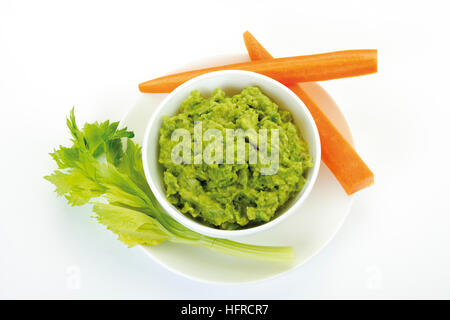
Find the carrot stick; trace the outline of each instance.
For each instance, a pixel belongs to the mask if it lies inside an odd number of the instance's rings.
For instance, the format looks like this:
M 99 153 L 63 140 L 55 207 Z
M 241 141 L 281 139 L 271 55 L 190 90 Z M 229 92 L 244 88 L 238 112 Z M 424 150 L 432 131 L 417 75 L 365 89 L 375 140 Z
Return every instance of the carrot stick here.
M 222 70 L 242 70 L 251 71 L 265 75 L 284 83 L 291 83 L 326 80 L 363 75 L 373 73 L 377 71 L 377 50 L 349 50 L 311 55 L 264 60 L 252 62 L 247 62 L 190 71 L 169 75 L 154 79 L 140 84 L 139 88 L 141 92 L 150 93 L 161 93 L 170 92 L 181 84 L 190 79 L 205 73 Z
M 322 159 L 335 176 L 345 190 L 349 195 L 373 184 L 374 180 L 374 175 L 352 147 L 323 112 L 320 108 L 304 89 L 301 84 L 291 84 L 287 86 L 305 103 L 312 115 L 316 123 L 320 135 Z M 247 31 L 244 34 L 244 39 L 247 50 L 251 59 L 271 59 L 273 58 L 267 50 Z

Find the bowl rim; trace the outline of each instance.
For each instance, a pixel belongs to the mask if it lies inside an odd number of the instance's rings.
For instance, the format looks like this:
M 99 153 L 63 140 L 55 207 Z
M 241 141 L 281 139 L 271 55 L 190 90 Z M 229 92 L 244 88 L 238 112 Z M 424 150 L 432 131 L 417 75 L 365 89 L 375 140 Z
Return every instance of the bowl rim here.
M 310 112 L 301 99 L 287 87 L 281 83 L 271 78 L 264 75 L 248 71 L 238 70 L 223 70 L 219 71 L 209 72 L 193 78 L 180 85 L 164 98 L 153 113 L 147 125 L 144 135 L 142 151 L 143 166 L 146 179 L 150 187 L 158 202 L 167 213 L 177 221 L 186 227 L 201 234 L 218 238 L 234 238 L 246 236 L 267 230 L 273 227 L 284 220 L 299 208 L 309 195 L 317 179 L 319 171 L 321 159 L 321 145 L 320 138 L 316 124 Z M 294 200 L 284 212 L 270 221 L 261 225 L 244 229 L 232 230 L 224 230 L 213 228 L 195 221 L 180 212 L 170 204 L 165 195 L 160 193 L 154 181 L 149 165 L 148 152 L 150 135 L 155 126 L 154 123 L 161 118 L 160 113 L 171 99 L 183 92 L 194 83 L 213 77 L 227 75 L 243 74 L 264 81 L 270 85 L 280 88 L 285 94 L 290 95 L 293 99 L 297 101 L 297 107 L 300 107 L 307 121 L 311 125 L 312 131 L 312 139 L 315 145 L 316 153 L 313 162 L 312 172 L 309 179 L 308 184 L 304 186 L 303 193 L 299 198 Z M 286 110 L 290 111 L 295 106 L 283 106 Z M 297 128 L 300 129 L 296 124 Z

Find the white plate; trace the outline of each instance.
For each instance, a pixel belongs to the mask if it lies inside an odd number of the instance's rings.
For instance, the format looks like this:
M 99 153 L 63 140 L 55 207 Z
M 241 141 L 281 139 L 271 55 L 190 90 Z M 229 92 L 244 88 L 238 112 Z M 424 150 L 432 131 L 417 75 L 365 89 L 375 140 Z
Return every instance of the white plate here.
M 203 248 L 186 246 L 167 242 L 156 246 L 143 247 L 144 251 L 158 263 L 177 274 L 200 281 L 216 283 L 237 283 L 254 282 L 272 278 L 300 266 L 316 254 L 332 239 L 343 223 L 350 210 L 353 198 L 347 195 L 327 167 L 322 163 L 317 181 L 309 197 L 297 212 L 278 225 L 271 229 L 255 235 L 239 238 L 240 242 L 265 245 L 288 245 L 293 247 L 295 251 L 295 260 L 293 264 L 287 265 L 272 263 L 266 263 L 242 259 L 215 253 Z M 136 133 L 135 141 L 142 145 L 145 128 L 151 115 L 166 94 L 142 94 L 138 100 L 121 121 L 121 126 L 125 126 Z M 348 140 L 353 142 L 348 124 L 337 106 L 327 93 L 317 83 L 304 84 L 309 94 L 319 101 L 324 111 Z M 205 66 L 224 63 L 224 59 L 216 59 Z M 235 62 L 230 57 L 228 61 Z

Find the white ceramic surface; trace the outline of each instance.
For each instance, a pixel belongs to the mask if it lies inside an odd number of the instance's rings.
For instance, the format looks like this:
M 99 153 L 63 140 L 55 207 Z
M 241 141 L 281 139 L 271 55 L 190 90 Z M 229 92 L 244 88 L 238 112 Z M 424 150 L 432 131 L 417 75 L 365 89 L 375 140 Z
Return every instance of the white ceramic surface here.
M 274 228 L 256 235 L 240 238 L 239 241 L 256 244 L 267 245 L 291 245 L 295 251 L 295 262 L 290 265 L 257 262 L 223 255 L 200 248 L 174 244 L 168 242 L 155 246 L 142 247 L 144 251 L 157 263 L 179 275 L 194 280 L 211 283 L 224 283 L 233 284 L 266 280 L 286 273 L 302 265 L 321 250 L 334 236 L 343 223 L 351 208 L 353 197 L 348 197 L 327 167 L 321 163 L 318 177 L 312 192 L 301 208 L 301 212 L 294 214 Z M 167 96 L 164 94 L 143 94 L 121 121 L 121 125 L 126 126 L 136 133 L 135 141 L 142 144 L 147 123 L 158 105 Z M 302 86 L 315 100 L 319 101 L 325 112 L 341 132 L 349 141 L 353 142 L 350 130 L 345 119 L 337 106 L 328 94 L 317 83 L 307 83 Z
M 188 81 L 177 88 L 162 101 L 151 117 L 144 135 L 143 150 L 143 164 L 147 180 L 155 196 L 164 209 L 178 222 L 199 233 L 218 238 L 233 238 L 246 236 L 268 230 L 287 218 L 293 213 L 298 211 L 310 193 L 318 176 L 320 164 L 320 140 L 314 120 L 303 102 L 290 90 L 285 86 L 270 78 L 256 73 L 236 70 L 227 70 L 205 74 Z M 290 111 L 294 121 L 302 135 L 308 144 L 310 154 L 313 161 L 313 167 L 307 171 L 305 184 L 300 193 L 293 198 L 283 209 L 278 212 L 276 217 L 269 222 L 256 227 L 238 230 L 222 230 L 209 227 L 181 213 L 176 207 L 169 203 L 165 195 L 163 177 L 163 169 L 158 162 L 159 152 L 159 131 L 161 127 L 163 116 L 172 116 L 176 114 L 182 102 L 189 96 L 191 91 L 198 90 L 203 96 L 208 96 L 217 88 L 222 88 L 228 96 L 235 94 L 248 86 L 257 86 L 283 109 Z

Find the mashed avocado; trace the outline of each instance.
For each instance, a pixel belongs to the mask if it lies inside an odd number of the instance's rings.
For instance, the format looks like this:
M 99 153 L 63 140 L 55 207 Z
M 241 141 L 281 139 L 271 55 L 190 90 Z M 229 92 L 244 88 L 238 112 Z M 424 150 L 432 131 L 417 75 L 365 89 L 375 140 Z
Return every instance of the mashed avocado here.
M 242 92 L 233 96 L 227 96 L 222 89 L 216 89 L 209 98 L 205 98 L 196 90 L 181 104 L 178 115 L 163 118 L 159 143 L 160 150 L 159 161 L 164 170 L 164 182 L 167 199 L 183 213 L 209 226 L 229 230 L 255 226 L 270 221 L 276 214 L 278 209 L 298 193 L 304 187 L 306 170 L 313 165 L 307 146 L 293 123 L 289 112 L 280 110 L 276 104 L 256 87 L 246 87 Z M 252 136 L 252 132 L 259 134 L 267 132 L 267 143 L 259 144 L 261 135 Z M 226 135 L 233 131 L 238 132 L 245 131 L 248 135 Z M 255 150 L 258 156 L 256 164 L 251 156 Z M 210 132 L 223 135 L 211 138 Z M 263 171 L 270 166 L 275 170 Z M 277 155 L 271 158 L 266 154 Z M 184 134 L 174 134 L 179 131 Z M 240 136 L 242 144 L 238 143 Z

